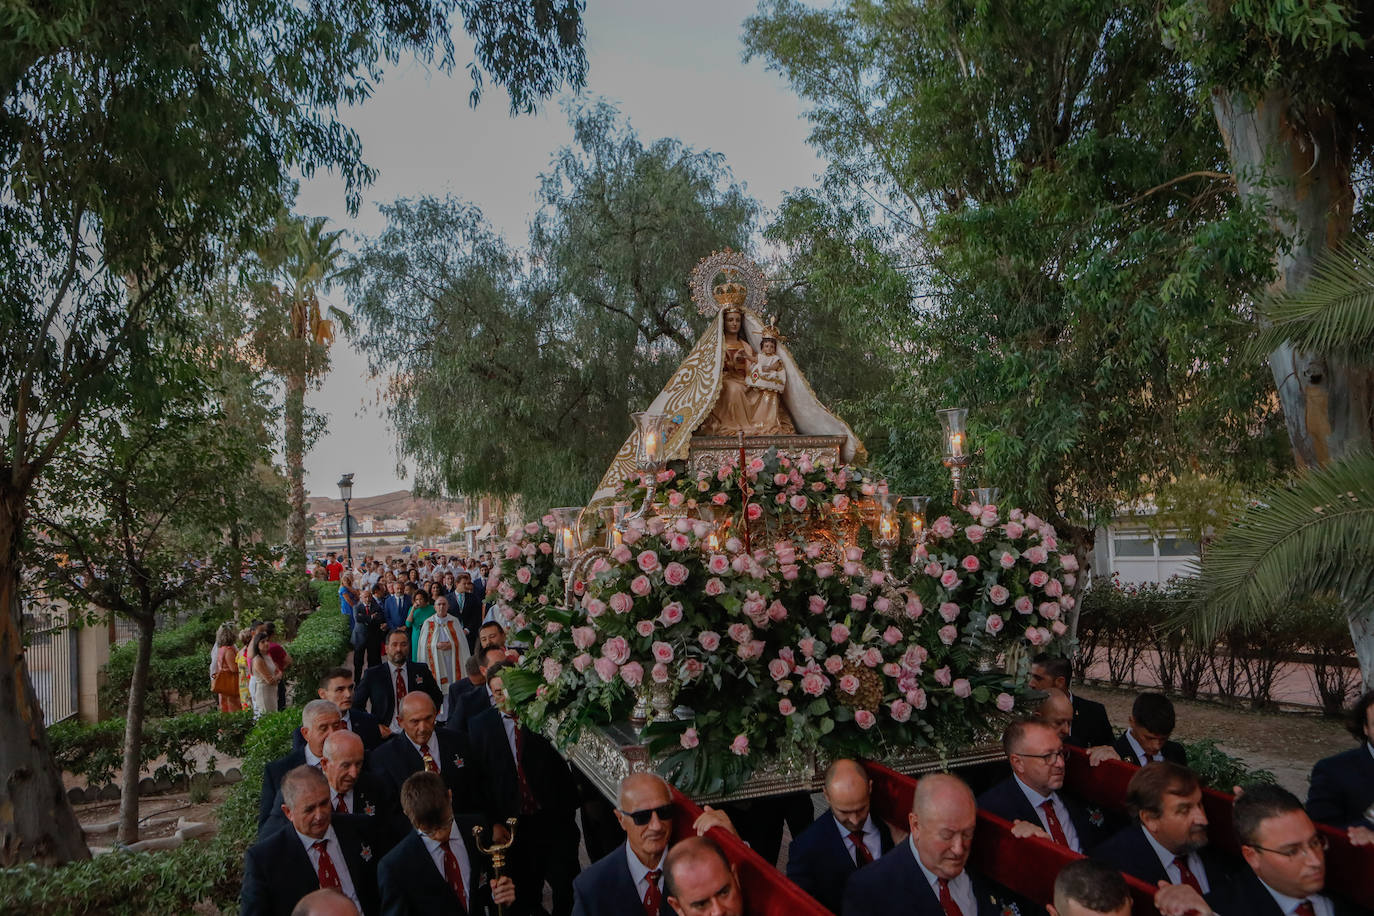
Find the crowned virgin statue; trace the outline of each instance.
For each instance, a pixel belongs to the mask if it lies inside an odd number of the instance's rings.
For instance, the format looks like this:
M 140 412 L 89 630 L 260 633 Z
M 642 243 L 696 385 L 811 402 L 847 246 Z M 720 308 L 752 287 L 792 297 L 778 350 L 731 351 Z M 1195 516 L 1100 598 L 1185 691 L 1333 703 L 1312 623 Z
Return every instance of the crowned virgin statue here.
M 692 275 L 693 297 L 700 311 L 713 319 L 647 411 L 668 416 L 673 423 L 663 453 L 670 459 L 685 459 L 694 442 L 744 435 L 748 446 L 785 448 L 800 437 L 824 437 L 836 443 L 836 460 L 849 465 L 867 459 L 862 444 L 849 427 L 817 400 L 772 320 L 765 322 L 760 313 L 765 304 L 767 282 L 758 266 L 741 254 L 727 250 L 704 258 Z M 636 475 L 637 433 L 632 431 L 602 480 L 589 508 L 607 503 L 625 480 Z

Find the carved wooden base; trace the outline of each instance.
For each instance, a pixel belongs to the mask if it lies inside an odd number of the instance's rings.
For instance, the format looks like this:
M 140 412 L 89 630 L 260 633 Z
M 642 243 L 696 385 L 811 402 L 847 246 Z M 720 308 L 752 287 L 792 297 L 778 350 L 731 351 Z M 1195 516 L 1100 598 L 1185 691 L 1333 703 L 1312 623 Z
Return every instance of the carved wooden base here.
M 778 435 L 774 436 L 746 436 L 744 441 L 746 461 L 761 456 L 770 448 L 776 448 L 779 453 L 794 461 L 806 455 L 814 464 L 832 466 L 840 464 L 841 452 L 847 440 L 843 436 Z M 689 444 L 688 465 L 690 473 L 694 476 L 702 471 L 714 473 L 726 459 L 737 457 L 739 452 L 738 437 L 693 435 Z

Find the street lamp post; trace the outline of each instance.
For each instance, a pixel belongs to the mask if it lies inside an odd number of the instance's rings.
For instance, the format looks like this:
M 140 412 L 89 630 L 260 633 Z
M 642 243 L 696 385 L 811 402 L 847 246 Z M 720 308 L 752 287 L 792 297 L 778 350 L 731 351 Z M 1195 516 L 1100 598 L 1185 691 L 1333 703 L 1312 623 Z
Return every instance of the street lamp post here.
M 353 563 L 351 551 L 351 517 L 349 513 L 349 505 L 352 495 L 354 473 L 347 473 L 342 475 L 338 483 L 339 492 L 344 505 L 344 518 L 343 525 L 346 538 L 346 562 L 349 570 L 353 570 Z

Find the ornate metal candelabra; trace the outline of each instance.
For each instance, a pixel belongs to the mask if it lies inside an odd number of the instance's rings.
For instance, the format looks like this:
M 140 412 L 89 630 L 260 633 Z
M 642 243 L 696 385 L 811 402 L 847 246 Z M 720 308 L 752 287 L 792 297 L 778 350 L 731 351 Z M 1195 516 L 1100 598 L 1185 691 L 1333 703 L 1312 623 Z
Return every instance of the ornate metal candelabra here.
M 961 491 L 963 470 L 969 466 L 972 456 L 968 447 L 967 430 L 967 408 L 950 408 L 937 411 L 942 427 L 945 448 L 942 463 L 951 473 L 953 492 L 952 501 L 954 505 L 959 505 L 959 495 Z
M 647 477 L 646 492 L 642 505 L 632 514 L 623 517 L 618 526 L 622 531 L 633 522 L 647 517 L 652 507 L 657 487 L 657 475 L 666 465 L 666 440 L 671 428 L 671 418 L 666 415 L 638 412 L 631 415 L 635 424 L 637 436 L 636 469 Z

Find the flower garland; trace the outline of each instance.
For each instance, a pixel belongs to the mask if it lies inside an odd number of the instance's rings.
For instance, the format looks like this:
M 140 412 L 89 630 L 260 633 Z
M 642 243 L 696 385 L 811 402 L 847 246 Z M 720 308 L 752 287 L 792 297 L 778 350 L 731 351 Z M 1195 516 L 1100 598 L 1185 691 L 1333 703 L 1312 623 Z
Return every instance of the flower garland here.
M 933 521 L 923 544 L 899 558 L 893 575 L 911 579 L 902 587 L 887 576 L 864 531 L 841 547 L 807 535 L 856 512 L 883 485 L 862 469 L 816 466 L 770 453 L 740 469 L 735 461 L 690 480 L 670 470 L 658 479 L 661 512 L 690 512 L 703 506 L 751 518 L 751 530 L 782 533 L 769 547 L 748 551 L 735 531 L 721 541 L 721 521 L 659 515 L 631 526 L 609 556 L 595 560 L 572 608 L 560 608 L 564 578 L 552 560 L 552 518 L 518 529 L 505 548 L 496 590 L 500 608 L 531 648 L 509 686 L 536 726 L 558 719 L 561 740 L 573 740 L 584 723 L 626 718 L 638 690 L 662 684 L 695 713 L 690 720 L 650 725 L 645 737 L 656 752 L 672 748 L 666 774 L 687 790 L 708 792 L 735 789 L 764 757 L 800 761 L 812 754 L 877 756 L 918 748 L 951 749 L 967 744 L 1011 712 L 1024 682 L 1030 647 L 1045 647 L 1065 635 L 1064 613 L 1072 608 L 1077 564 L 1072 553 L 1059 553 L 1054 529 L 1031 514 L 975 504 Z M 741 483 L 751 491 L 747 510 Z

